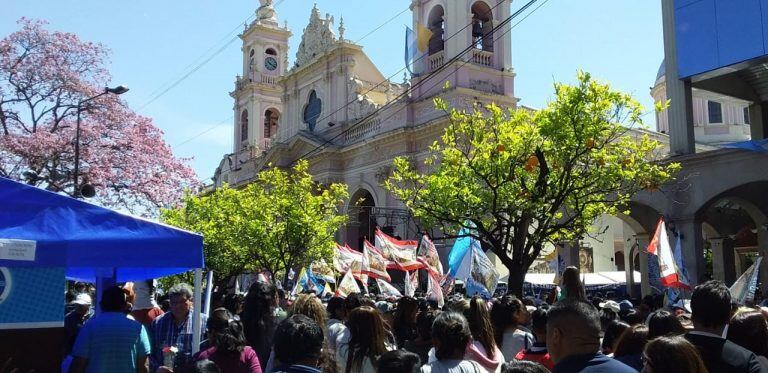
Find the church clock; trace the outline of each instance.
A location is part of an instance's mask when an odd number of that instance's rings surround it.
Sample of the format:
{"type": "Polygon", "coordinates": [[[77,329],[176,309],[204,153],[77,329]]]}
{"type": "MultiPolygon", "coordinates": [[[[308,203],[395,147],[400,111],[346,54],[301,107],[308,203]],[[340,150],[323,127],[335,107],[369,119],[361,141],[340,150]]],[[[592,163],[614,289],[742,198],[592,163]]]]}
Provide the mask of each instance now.
{"type": "Polygon", "coordinates": [[[277,68],[277,60],[273,57],[270,56],[266,57],[264,62],[266,70],[273,71],[277,68]]]}

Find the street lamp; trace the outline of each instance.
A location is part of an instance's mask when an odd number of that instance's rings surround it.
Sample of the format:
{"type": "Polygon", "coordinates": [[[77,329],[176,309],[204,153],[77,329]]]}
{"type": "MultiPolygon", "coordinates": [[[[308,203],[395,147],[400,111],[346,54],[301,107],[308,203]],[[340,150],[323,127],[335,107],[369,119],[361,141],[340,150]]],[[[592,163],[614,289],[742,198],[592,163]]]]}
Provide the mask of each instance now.
{"type": "MultiPolygon", "coordinates": [[[[81,193],[79,182],[79,171],[80,149],[80,128],[82,105],[97,98],[110,93],[120,95],[130,90],[127,86],[120,85],[112,88],[109,87],[105,87],[103,92],[89,98],[85,99],[79,101],[77,107],[76,133],[75,146],[74,184],[74,197],[79,198],[83,196],[81,193]]],[[[92,186],[89,187],[85,194],[86,197],[91,197],[96,194],[92,186]]]]}

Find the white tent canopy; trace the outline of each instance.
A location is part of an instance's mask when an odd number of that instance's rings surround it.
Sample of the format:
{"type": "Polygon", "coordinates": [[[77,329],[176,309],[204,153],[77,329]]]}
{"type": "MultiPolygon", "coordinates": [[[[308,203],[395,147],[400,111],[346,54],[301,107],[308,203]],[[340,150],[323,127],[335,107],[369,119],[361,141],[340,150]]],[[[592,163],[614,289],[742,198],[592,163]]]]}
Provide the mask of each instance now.
{"type": "MultiPolygon", "coordinates": [[[[581,276],[585,286],[598,285],[624,285],[626,282],[626,273],[623,271],[606,271],[608,272],[584,273],[581,276]]],[[[554,283],[555,273],[527,273],[525,277],[525,282],[535,285],[553,285],[554,283]]],[[[633,271],[633,276],[635,284],[639,284],[641,280],[641,275],[639,271],[633,271]]],[[[506,283],[508,279],[508,275],[499,279],[499,283],[506,283]]]]}

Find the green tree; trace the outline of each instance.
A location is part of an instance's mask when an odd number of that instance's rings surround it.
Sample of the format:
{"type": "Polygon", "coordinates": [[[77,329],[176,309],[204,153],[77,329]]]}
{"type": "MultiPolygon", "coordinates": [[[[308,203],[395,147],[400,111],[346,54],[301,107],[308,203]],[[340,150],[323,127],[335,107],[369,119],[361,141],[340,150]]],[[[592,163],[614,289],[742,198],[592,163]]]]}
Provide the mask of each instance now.
{"type": "Polygon", "coordinates": [[[439,142],[435,141],[421,168],[403,156],[395,159],[393,173],[384,186],[401,200],[424,225],[438,227],[449,237],[463,227],[470,229],[472,235],[495,254],[510,272],[508,284],[510,290],[520,296],[525,274],[545,245],[576,239],[587,233],[593,221],[601,214],[614,214],[625,209],[632,195],[645,188],[653,189],[670,179],[679,168],[677,164],[656,162],[661,144],[644,136],[631,136],[628,129],[641,123],[642,107],[628,95],[611,89],[608,85],[596,82],[586,73],[579,73],[576,85],[555,84],[555,100],[539,111],[519,109],[505,111],[494,105],[476,107],[470,112],[450,109],[442,99],[435,99],[436,107],[448,113],[450,122],[439,142]]]}
{"type": "Polygon", "coordinates": [[[257,271],[265,269],[275,274],[280,273],[286,274],[290,268],[303,267],[316,260],[322,259],[330,261],[334,244],[334,234],[348,217],[338,211],[343,201],[348,197],[347,186],[343,184],[322,185],[312,180],[306,161],[300,161],[289,171],[278,168],[268,169],[259,173],[257,180],[239,189],[224,186],[204,195],[188,195],[180,207],[163,211],[163,220],[169,224],[200,233],[204,236],[204,250],[207,269],[213,269],[217,285],[225,284],[233,276],[246,271],[257,271]]]}

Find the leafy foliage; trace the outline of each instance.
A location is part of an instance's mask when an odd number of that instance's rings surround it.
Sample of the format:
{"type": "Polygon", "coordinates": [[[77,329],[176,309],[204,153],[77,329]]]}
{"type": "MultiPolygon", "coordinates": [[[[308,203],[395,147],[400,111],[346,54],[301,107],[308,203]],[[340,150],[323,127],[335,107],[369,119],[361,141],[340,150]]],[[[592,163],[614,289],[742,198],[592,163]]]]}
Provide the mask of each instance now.
{"type": "Polygon", "coordinates": [[[308,172],[308,163],[300,160],[291,171],[274,168],[260,172],[256,181],[238,189],[224,186],[204,195],[187,195],[181,207],[162,211],[162,219],[169,224],[200,233],[204,236],[204,249],[207,269],[213,269],[217,283],[245,271],[267,270],[275,274],[279,272],[286,273],[289,268],[305,267],[315,260],[324,259],[330,262],[335,242],[334,233],[346,222],[347,216],[339,212],[340,202],[348,198],[347,185],[337,183],[326,186],[316,183],[308,172]]]}
{"type": "Polygon", "coordinates": [[[594,220],[601,214],[615,214],[625,207],[634,193],[645,188],[654,189],[672,177],[680,165],[655,162],[661,144],[644,136],[630,136],[628,129],[641,123],[642,107],[628,95],[611,89],[608,85],[596,82],[586,73],[579,73],[577,85],[555,84],[555,100],[544,109],[536,112],[523,109],[506,111],[492,104],[469,112],[451,109],[439,98],[435,100],[437,108],[448,112],[450,121],[440,141],[433,144],[423,167],[417,168],[403,156],[394,160],[394,174],[386,181],[385,187],[401,200],[427,226],[439,226],[447,235],[463,227],[470,229],[483,246],[493,251],[510,271],[509,289],[520,294],[525,273],[546,244],[576,239],[586,233],[594,220]]]}
{"type": "Polygon", "coordinates": [[[98,202],[109,207],[120,207],[143,215],[153,215],[159,207],[167,207],[182,198],[184,189],[195,187],[197,183],[194,172],[183,160],[174,157],[170,148],[162,139],[163,133],[147,118],[134,113],[116,95],[104,95],[92,100],[86,100],[100,94],[111,78],[106,68],[108,51],[103,45],[83,41],[73,34],[45,30],[45,22],[22,19],[18,22],[21,29],[0,40],[0,176],[20,180],[53,191],[74,195],[74,155],[77,114],[81,115],[81,138],[79,180],[96,186],[98,202]]]}

